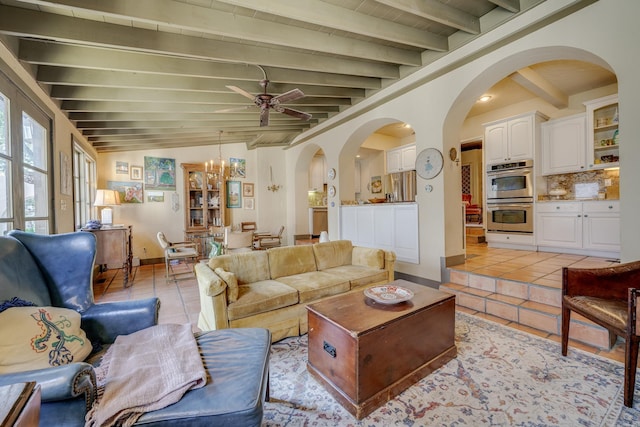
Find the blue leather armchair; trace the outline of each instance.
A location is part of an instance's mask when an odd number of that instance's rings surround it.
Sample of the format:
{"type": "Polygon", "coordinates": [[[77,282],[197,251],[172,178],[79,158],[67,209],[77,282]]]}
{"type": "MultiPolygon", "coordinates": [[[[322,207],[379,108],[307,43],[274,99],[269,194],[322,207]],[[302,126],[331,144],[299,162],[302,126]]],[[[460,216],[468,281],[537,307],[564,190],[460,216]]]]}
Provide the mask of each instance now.
{"type": "MultiPolygon", "coordinates": [[[[32,302],[39,306],[55,306],[73,309],[81,313],[81,325],[94,347],[112,343],[118,335],[132,333],[158,323],[159,300],[155,298],[133,301],[95,304],[92,289],[92,279],[96,249],[96,242],[94,234],[80,232],[46,236],[12,230],[8,236],[0,236],[0,302],[16,297],[32,302]]],[[[96,396],[95,377],[93,366],[85,362],[18,373],[0,375],[0,385],[29,381],[40,383],[42,397],[41,420],[49,420],[50,425],[67,425],[66,419],[83,421],[85,411],[92,406],[96,396]]]]}
{"type": "MultiPolygon", "coordinates": [[[[0,302],[18,297],[41,306],[56,306],[74,309],[81,313],[82,328],[93,343],[99,345],[112,343],[118,335],[130,333],[157,324],[159,303],[157,298],[115,303],[95,304],[92,291],[92,274],[95,257],[95,235],[81,232],[47,236],[13,231],[6,237],[0,237],[0,302]]],[[[268,397],[268,371],[271,334],[266,328],[221,329],[195,335],[208,380],[204,387],[189,391],[176,404],[142,415],[134,425],[155,426],[186,426],[191,427],[216,425],[260,427],[263,414],[263,403],[268,397]]],[[[84,427],[84,416],[97,397],[94,368],[88,363],[73,363],[65,366],[4,375],[0,375],[0,385],[30,381],[37,381],[41,387],[42,400],[40,426],[84,427]]]]}

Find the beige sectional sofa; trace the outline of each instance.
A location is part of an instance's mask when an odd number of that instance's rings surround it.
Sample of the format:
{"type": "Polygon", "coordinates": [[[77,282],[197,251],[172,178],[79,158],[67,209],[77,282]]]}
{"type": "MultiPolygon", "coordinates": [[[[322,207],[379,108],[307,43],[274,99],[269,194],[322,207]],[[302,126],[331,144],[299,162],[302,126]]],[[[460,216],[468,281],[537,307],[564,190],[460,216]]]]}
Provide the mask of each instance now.
{"type": "Polygon", "coordinates": [[[278,247],[266,250],[228,254],[212,258],[206,263],[197,263],[195,270],[199,288],[201,307],[198,324],[203,331],[217,329],[247,327],[264,327],[270,330],[274,342],[290,336],[297,336],[307,332],[307,320],[306,305],[347,291],[387,283],[394,280],[395,253],[383,250],[353,246],[350,241],[342,240],[311,245],[278,247]]]}

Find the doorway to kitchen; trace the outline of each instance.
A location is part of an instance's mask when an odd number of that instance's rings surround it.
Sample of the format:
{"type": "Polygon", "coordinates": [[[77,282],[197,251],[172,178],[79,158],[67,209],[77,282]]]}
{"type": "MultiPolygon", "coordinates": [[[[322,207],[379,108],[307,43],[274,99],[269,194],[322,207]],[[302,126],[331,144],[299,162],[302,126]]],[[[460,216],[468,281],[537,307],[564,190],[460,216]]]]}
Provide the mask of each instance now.
{"type": "Polygon", "coordinates": [[[484,227],[483,202],[484,198],[483,189],[483,154],[482,149],[483,137],[473,138],[473,139],[461,142],[461,190],[465,221],[465,235],[467,243],[481,243],[485,241],[484,232],[484,227]]]}

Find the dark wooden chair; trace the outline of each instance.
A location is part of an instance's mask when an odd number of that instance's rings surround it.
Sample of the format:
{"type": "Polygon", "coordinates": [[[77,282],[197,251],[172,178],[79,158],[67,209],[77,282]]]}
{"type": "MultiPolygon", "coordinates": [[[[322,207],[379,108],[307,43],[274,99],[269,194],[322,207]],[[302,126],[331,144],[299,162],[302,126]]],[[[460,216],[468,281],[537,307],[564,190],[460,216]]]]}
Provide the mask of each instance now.
{"type": "Polygon", "coordinates": [[[624,405],[632,408],[634,394],[640,337],[638,336],[637,297],[639,292],[635,287],[640,288],[640,260],[610,267],[586,269],[563,267],[562,302],[562,354],[566,357],[568,344],[571,310],[609,330],[609,347],[613,346],[618,336],[625,338],[625,367],[624,390],[624,405]]]}

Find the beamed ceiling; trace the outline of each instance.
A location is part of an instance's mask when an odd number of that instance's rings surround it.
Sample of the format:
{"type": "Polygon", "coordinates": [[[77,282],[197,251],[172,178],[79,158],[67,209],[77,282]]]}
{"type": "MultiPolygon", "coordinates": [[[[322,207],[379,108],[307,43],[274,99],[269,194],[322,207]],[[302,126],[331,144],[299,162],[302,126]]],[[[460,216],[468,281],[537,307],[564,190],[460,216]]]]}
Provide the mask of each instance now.
{"type": "Polygon", "coordinates": [[[289,145],[300,133],[353,106],[375,92],[425,66],[471,40],[545,0],[147,0],[19,0],[0,0],[0,37],[99,152],[173,147],[238,142],[246,143],[248,147],[289,145]],[[277,105],[310,114],[311,120],[304,120],[270,109],[268,126],[259,127],[260,108],[230,85],[255,95],[263,92],[260,80],[269,79],[268,93],[276,96],[297,88],[306,96],[277,105]]]}

